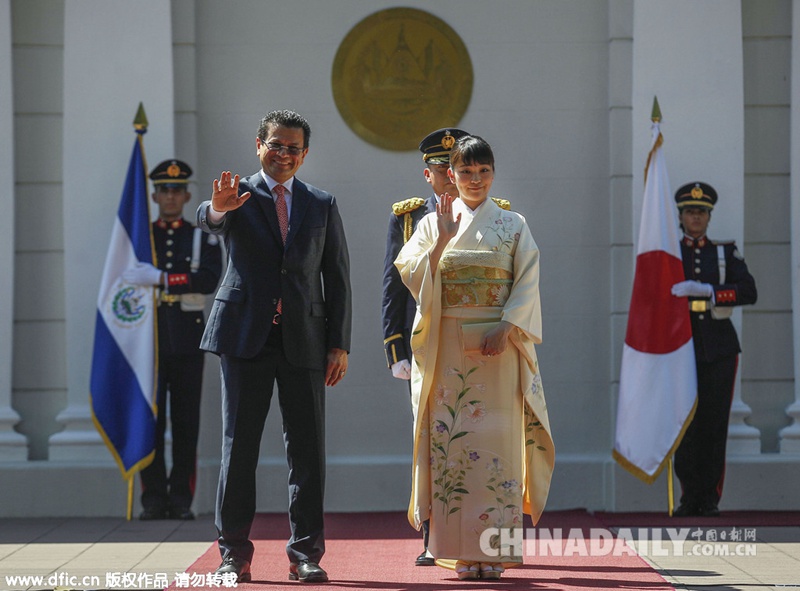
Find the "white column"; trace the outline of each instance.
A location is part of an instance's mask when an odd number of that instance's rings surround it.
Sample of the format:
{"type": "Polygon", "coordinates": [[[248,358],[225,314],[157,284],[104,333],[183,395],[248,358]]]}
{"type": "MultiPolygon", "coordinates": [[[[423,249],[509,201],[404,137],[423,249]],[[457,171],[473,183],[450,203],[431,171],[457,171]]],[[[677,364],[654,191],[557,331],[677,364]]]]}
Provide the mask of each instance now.
{"type": "Polygon", "coordinates": [[[169,0],[142,0],[135,2],[99,0],[70,0],[65,6],[63,177],[66,305],[68,311],[66,327],[68,406],[58,418],[67,428],[51,438],[50,459],[111,458],[92,423],[89,404],[89,384],[98,287],[135,137],[132,124],[139,102],[143,102],[150,124],[144,140],[147,160],[152,163],[174,156],[174,104],[171,12],[169,0]]]}
{"type": "Polygon", "coordinates": [[[3,213],[0,217],[0,276],[7,278],[0,283],[0,460],[26,459],[27,450],[25,437],[15,432],[13,427],[21,419],[11,406],[12,380],[13,327],[14,303],[13,299],[14,285],[10,278],[14,278],[14,206],[15,194],[14,172],[13,95],[11,19],[10,0],[0,0],[0,137],[5,138],[0,144],[0,185],[8,189],[0,192],[0,209],[3,213]]]}
{"type": "Polygon", "coordinates": [[[780,453],[800,453],[800,359],[797,354],[800,350],[800,162],[798,158],[800,147],[800,92],[800,0],[794,0],[792,8],[793,20],[792,26],[791,121],[790,141],[791,149],[790,189],[792,290],[794,369],[794,401],[786,410],[787,415],[792,419],[792,423],[780,431],[780,453]]]}
{"type": "MultiPolygon", "coordinates": [[[[645,162],[650,134],[650,117],[654,95],[658,97],[663,115],[661,130],[665,139],[664,147],[669,175],[673,190],[686,182],[697,180],[708,182],[717,189],[720,197],[708,232],[713,239],[734,239],[741,247],[743,240],[744,214],[744,114],[741,3],[728,0],[674,0],[670,2],[634,1],[633,141],[634,173],[633,186],[634,224],[640,220],[643,179],[645,162]],[[707,43],[709,30],[713,30],[713,43],[707,43]],[[717,150],[709,150],[708,146],[718,146],[717,150]]],[[[738,374],[730,422],[728,448],[731,453],[760,453],[759,431],[743,423],[751,411],[741,398],[738,374]]],[[[741,337],[741,312],[734,314],[734,323],[741,337]]]]}

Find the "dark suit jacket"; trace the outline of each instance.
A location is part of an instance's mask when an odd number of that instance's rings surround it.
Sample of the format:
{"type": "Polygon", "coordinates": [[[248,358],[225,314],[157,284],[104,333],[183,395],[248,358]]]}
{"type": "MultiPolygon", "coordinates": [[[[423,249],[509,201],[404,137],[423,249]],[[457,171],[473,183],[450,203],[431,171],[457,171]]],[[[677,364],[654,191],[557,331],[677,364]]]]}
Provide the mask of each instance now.
{"type": "Polygon", "coordinates": [[[215,353],[250,359],[262,349],[273,326],[272,322],[278,301],[282,298],[282,320],[284,352],[291,362],[301,367],[325,370],[327,351],[333,348],[350,350],[352,309],[348,251],[342,222],[335,199],[331,194],[294,178],[290,224],[285,249],[282,242],[274,202],[260,172],[240,181],[239,193],[252,192],[251,197],[238,209],[228,212],[219,226],[211,226],[206,218],[210,201],[203,202],[198,209],[198,225],[205,231],[221,235],[228,254],[227,269],[215,299],[201,343],[201,349],[215,353]]]}
{"type": "MultiPolygon", "coordinates": [[[[382,307],[382,317],[385,353],[389,367],[399,360],[411,358],[409,338],[416,308],[415,300],[404,284],[393,262],[404,244],[404,219],[406,214],[398,215],[392,213],[389,222],[384,264],[382,307]]],[[[432,194],[422,206],[410,212],[414,231],[418,223],[425,215],[436,210],[436,198],[432,194]]]]}

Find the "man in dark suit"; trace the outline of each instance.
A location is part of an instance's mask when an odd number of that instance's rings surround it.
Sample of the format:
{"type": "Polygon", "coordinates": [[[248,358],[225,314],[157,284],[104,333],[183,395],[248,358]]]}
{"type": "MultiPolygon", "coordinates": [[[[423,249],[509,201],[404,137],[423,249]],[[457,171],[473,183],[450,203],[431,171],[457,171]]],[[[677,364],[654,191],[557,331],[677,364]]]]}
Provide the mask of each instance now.
{"type": "MultiPolygon", "coordinates": [[[[426,166],[423,171],[425,179],[434,191],[427,199],[413,197],[393,204],[389,223],[384,264],[382,310],[384,344],[387,363],[394,377],[410,381],[411,367],[410,335],[416,308],[414,298],[403,283],[394,263],[398,253],[411,236],[418,222],[428,213],[435,211],[438,197],[446,192],[457,196],[457,189],[448,176],[450,151],[457,139],[469,134],[461,129],[447,128],[432,132],[422,140],[419,146],[426,166]]],[[[423,523],[423,536],[424,550],[415,560],[416,566],[434,566],[434,558],[427,553],[428,537],[428,522],[423,523]]]]}
{"type": "Polygon", "coordinates": [[[672,286],[672,294],[678,297],[688,297],[697,370],[698,393],[695,414],[675,454],[675,471],[681,483],[682,493],[679,507],[673,512],[674,516],[717,516],[724,481],[726,446],[729,417],[733,397],[740,345],[734,328],[729,318],[734,306],[753,304],[757,301],[756,284],[734,242],[711,241],[706,234],[717,195],[713,187],[701,181],[683,185],[675,194],[681,226],[684,232],[681,248],[685,280],[672,286]]]}
{"type": "Polygon", "coordinates": [[[351,335],[351,294],[348,251],[343,226],[335,197],[294,177],[308,151],[310,128],[306,119],[291,111],[272,111],[261,122],[255,143],[262,170],[244,179],[225,171],[213,184],[212,199],[199,205],[198,222],[204,230],[222,236],[228,253],[227,269],[209,317],[201,348],[221,356],[223,428],[222,459],[216,507],[216,524],[222,561],[217,574],[235,574],[239,582],[249,581],[253,549],[249,536],[256,505],[255,477],[260,441],[276,380],[289,470],[289,516],[292,534],[286,549],[290,561],[289,578],[306,582],[327,582],[328,576],[318,564],[324,553],[323,496],[325,471],[324,430],[325,386],[336,386],[346,374],[351,335]]]}
{"type": "Polygon", "coordinates": [[[191,198],[187,182],[193,171],[186,163],[174,158],[159,163],[149,175],[154,187],[152,199],[158,205],[159,217],[152,225],[153,237],[158,267],[140,262],[122,276],[130,283],[158,286],[158,363],[157,420],[155,454],[153,462],[141,472],[142,496],[142,520],[174,519],[185,520],[195,519],[191,509],[195,486],[197,445],[199,432],[204,353],[199,347],[205,324],[204,320],[205,294],[211,294],[217,286],[222,270],[221,250],[217,236],[204,234],[182,217],[183,207],[191,198]],[[165,434],[168,411],[172,436],[172,466],[168,475],[165,460],[165,434]]]}

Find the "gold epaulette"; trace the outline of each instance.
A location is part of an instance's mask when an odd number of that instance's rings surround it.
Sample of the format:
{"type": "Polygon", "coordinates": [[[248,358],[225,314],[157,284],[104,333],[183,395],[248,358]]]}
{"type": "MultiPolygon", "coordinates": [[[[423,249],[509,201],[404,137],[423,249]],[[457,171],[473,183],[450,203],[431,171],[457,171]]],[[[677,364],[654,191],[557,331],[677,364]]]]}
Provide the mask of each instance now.
{"type": "Polygon", "coordinates": [[[418,197],[412,197],[405,200],[392,204],[392,210],[395,216],[400,216],[415,210],[422,206],[425,203],[425,199],[418,197]]]}
{"type": "Polygon", "coordinates": [[[495,197],[491,197],[492,200],[501,208],[505,210],[510,210],[511,208],[510,201],[505,199],[495,197]]]}

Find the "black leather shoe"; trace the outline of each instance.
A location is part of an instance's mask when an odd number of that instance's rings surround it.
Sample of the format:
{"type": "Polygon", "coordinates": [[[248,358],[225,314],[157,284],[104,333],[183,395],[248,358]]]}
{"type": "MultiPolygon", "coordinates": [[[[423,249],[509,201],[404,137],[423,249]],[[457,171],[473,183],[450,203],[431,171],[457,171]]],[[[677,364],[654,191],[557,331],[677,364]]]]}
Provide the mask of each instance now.
{"type": "Polygon", "coordinates": [[[415,559],[415,566],[435,566],[435,561],[433,557],[428,556],[427,549],[415,559]]]}
{"type": "Polygon", "coordinates": [[[155,520],[162,520],[167,519],[167,513],[166,509],[160,508],[145,508],[140,515],[139,519],[144,521],[155,520]]]}
{"type": "Polygon", "coordinates": [[[296,564],[293,562],[290,566],[289,580],[298,580],[301,582],[312,582],[317,583],[328,582],[328,574],[316,563],[308,561],[304,561],[296,564]]]}
{"type": "Polygon", "coordinates": [[[720,514],[717,504],[709,503],[710,504],[705,504],[698,507],[697,515],[704,517],[718,517],[720,514]]]}
{"type": "Polygon", "coordinates": [[[681,503],[678,508],[673,511],[672,516],[675,517],[683,517],[698,516],[700,515],[698,507],[695,503],[690,503],[681,503]]]}
{"type": "Polygon", "coordinates": [[[217,575],[223,575],[233,573],[237,575],[237,582],[247,582],[251,581],[250,563],[244,559],[229,555],[223,559],[221,564],[214,573],[217,575]]]}
{"type": "Polygon", "coordinates": [[[195,517],[192,511],[187,507],[173,507],[169,509],[168,515],[170,519],[181,520],[194,520],[195,517]]]}

